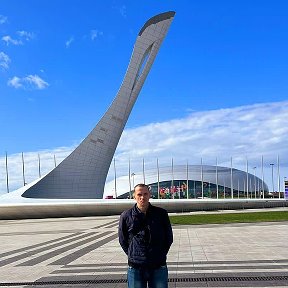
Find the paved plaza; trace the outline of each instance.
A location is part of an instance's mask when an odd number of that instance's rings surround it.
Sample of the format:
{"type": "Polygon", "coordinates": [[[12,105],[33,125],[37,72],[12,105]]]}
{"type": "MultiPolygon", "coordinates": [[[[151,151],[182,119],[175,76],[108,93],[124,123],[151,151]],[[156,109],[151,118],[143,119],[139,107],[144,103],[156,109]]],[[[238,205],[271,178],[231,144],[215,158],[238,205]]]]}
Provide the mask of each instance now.
{"type": "MultiPolygon", "coordinates": [[[[110,287],[126,287],[126,277],[127,261],[126,256],[118,244],[117,229],[119,216],[103,217],[12,220],[0,220],[0,287],[110,287]]],[[[288,233],[287,222],[269,223],[178,226],[173,226],[174,241],[168,256],[169,280],[169,287],[288,287],[288,233]]]]}

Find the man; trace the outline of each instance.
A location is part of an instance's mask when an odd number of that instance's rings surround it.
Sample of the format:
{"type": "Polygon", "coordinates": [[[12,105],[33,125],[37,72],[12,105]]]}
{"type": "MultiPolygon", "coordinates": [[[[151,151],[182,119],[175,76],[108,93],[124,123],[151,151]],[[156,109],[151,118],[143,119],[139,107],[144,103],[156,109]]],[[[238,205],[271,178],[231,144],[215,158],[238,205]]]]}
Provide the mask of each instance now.
{"type": "Polygon", "coordinates": [[[151,205],[149,201],[151,194],[148,186],[144,184],[137,184],[134,188],[133,198],[137,201],[134,207],[122,213],[120,217],[118,235],[119,233],[119,243],[128,257],[128,271],[127,275],[128,281],[128,288],[147,288],[147,282],[149,288],[168,288],[168,272],[166,264],[166,257],[173,240],[173,235],[171,226],[167,211],[161,208],[151,205]]]}

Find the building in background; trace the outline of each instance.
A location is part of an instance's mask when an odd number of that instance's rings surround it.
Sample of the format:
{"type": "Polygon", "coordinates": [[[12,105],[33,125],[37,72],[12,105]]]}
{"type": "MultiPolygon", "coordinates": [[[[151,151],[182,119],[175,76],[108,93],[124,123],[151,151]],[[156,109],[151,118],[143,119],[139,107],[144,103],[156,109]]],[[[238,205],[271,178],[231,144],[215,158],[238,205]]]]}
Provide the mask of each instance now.
{"type": "Polygon", "coordinates": [[[288,180],[285,179],[287,179],[285,176],[284,181],[284,197],[287,201],[288,199],[288,180]]]}
{"type": "Polygon", "coordinates": [[[133,173],[129,175],[116,178],[106,184],[104,194],[106,198],[112,197],[117,198],[130,198],[133,191],[134,184],[140,183],[144,183],[150,186],[153,199],[196,199],[211,198],[215,199],[240,198],[265,198],[270,197],[268,193],[269,192],[267,184],[261,179],[254,175],[234,168],[206,165],[175,165],[175,166],[156,168],[133,173]]]}

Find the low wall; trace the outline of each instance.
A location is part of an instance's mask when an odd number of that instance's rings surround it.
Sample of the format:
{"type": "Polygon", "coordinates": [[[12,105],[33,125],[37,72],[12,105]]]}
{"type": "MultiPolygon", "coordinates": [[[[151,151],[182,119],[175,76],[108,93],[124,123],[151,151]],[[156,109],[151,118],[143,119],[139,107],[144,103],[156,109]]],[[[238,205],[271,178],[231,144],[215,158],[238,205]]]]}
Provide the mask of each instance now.
{"type": "MultiPolygon", "coordinates": [[[[0,219],[22,219],[35,218],[70,217],[93,216],[120,215],[125,210],[133,206],[135,202],[134,200],[119,199],[99,200],[91,200],[85,201],[77,199],[75,200],[71,199],[68,201],[59,202],[61,201],[53,202],[29,203],[7,204],[0,204],[0,219]]],[[[283,207],[288,207],[288,201],[283,199],[201,199],[185,199],[163,200],[157,200],[151,199],[151,203],[154,205],[165,208],[168,212],[175,212],[179,213],[184,212],[222,210],[247,209],[283,207]]]]}

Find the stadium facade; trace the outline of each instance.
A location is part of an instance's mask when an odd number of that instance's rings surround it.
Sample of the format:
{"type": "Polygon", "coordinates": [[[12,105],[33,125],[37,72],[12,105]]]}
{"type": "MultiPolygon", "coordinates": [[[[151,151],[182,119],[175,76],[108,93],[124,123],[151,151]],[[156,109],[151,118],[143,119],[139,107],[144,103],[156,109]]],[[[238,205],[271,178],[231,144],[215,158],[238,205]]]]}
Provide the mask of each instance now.
{"type": "Polygon", "coordinates": [[[175,166],[163,167],[136,172],[131,175],[123,176],[106,183],[104,195],[107,197],[112,196],[116,198],[130,198],[132,193],[133,187],[135,183],[144,183],[150,186],[153,199],[201,199],[210,198],[214,199],[239,198],[264,198],[269,192],[267,184],[263,180],[251,174],[234,168],[217,166],[203,165],[173,165],[175,166]]]}

